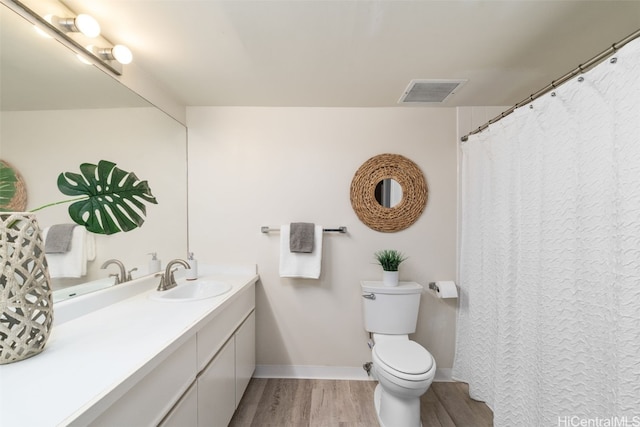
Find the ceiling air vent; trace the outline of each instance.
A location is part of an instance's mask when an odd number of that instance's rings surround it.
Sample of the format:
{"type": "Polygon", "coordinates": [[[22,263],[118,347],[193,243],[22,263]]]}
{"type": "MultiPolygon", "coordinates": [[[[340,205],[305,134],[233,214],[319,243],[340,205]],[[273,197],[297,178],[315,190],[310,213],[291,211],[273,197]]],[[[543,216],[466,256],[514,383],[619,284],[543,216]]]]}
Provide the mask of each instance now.
{"type": "Polygon", "coordinates": [[[467,80],[412,80],[404,92],[398,103],[403,104],[438,104],[443,103],[461,87],[467,80]]]}

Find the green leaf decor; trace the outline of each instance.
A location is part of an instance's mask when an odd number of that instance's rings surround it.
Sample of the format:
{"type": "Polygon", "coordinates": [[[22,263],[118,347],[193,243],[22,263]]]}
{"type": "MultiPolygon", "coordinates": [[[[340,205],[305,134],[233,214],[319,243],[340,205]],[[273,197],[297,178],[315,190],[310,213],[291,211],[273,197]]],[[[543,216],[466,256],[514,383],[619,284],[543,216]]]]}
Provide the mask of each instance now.
{"type": "Polygon", "coordinates": [[[145,202],[157,204],[156,199],[153,195],[147,181],[140,181],[133,172],[128,172],[118,168],[115,163],[101,159],[97,165],[86,163],[80,165],[80,174],[69,172],[61,173],[58,177],[57,184],[59,189],[63,194],[71,196],[84,196],[78,199],[74,199],[68,210],[72,220],[81,225],[85,226],[88,231],[99,234],[113,234],[122,231],[127,232],[141,226],[144,222],[146,214],[145,202]]]}
{"type": "Polygon", "coordinates": [[[386,250],[381,250],[374,253],[374,256],[378,263],[378,264],[382,266],[384,271],[398,271],[399,265],[408,258],[404,254],[396,250],[392,249],[388,249],[386,250]]]}

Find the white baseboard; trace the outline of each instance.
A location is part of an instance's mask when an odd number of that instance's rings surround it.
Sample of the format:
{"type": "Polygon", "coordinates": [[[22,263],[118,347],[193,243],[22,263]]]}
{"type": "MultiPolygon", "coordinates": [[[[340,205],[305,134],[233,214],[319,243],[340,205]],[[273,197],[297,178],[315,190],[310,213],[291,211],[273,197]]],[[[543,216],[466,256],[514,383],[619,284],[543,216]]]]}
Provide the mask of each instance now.
{"type": "Polygon", "coordinates": [[[452,368],[437,368],[436,370],[436,374],[434,378],[434,382],[454,382],[456,381],[452,379],[452,368]]]}
{"type": "Polygon", "coordinates": [[[256,378],[284,378],[307,379],[328,379],[351,380],[370,380],[366,373],[362,367],[346,367],[324,366],[292,365],[257,365],[253,376],[256,378]]]}
{"type": "MultiPolygon", "coordinates": [[[[323,379],[346,380],[373,380],[366,373],[362,367],[313,366],[303,365],[257,365],[253,377],[258,378],[280,378],[303,379],[323,379]]],[[[451,373],[451,368],[437,368],[434,382],[452,382],[451,373]]]]}

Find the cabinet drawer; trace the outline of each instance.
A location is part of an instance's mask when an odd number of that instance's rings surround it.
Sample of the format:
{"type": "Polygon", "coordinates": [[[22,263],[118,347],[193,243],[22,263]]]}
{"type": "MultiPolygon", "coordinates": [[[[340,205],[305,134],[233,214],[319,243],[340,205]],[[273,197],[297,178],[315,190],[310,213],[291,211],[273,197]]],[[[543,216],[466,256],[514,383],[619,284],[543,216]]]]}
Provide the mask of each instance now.
{"type": "Polygon", "coordinates": [[[197,333],[197,368],[198,372],[202,370],[223,345],[233,334],[240,324],[255,307],[255,285],[253,284],[245,289],[238,295],[237,299],[226,307],[197,333]]]}
{"type": "Polygon", "coordinates": [[[196,377],[196,337],[193,336],[163,361],[151,372],[144,377],[137,383],[123,396],[91,423],[92,426],[132,426],[157,425],[165,415],[179,399],[196,377]]]}
{"type": "Polygon", "coordinates": [[[193,427],[197,426],[197,385],[194,383],[176,405],[160,425],[159,427],[193,427]]]}

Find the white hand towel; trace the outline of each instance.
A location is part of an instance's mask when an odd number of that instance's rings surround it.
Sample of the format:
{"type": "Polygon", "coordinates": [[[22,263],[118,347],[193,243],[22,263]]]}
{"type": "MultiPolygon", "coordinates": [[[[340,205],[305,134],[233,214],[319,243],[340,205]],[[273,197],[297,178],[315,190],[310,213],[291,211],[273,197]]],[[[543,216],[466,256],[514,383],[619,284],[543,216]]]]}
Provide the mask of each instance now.
{"type": "MultiPolygon", "coordinates": [[[[51,278],[58,278],[62,277],[71,278],[79,278],[85,276],[87,272],[87,261],[95,259],[95,242],[93,234],[87,232],[84,227],[78,226],[73,229],[73,233],[71,241],[71,249],[66,253],[62,253],[46,254],[46,257],[51,278]]],[[[46,243],[46,237],[50,227],[43,228],[43,237],[46,243]]]]}
{"type": "Polygon", "coordinates": [[[280,232],[280,267],[279,269],[281,277],[292,277],[317,279],[320,277],[322,256],[322,247],[323,227],[316,224],[314,228],[314,247],[312,253],[296,253],[290,252],[290,225],[282,225],[280,232]]]}

